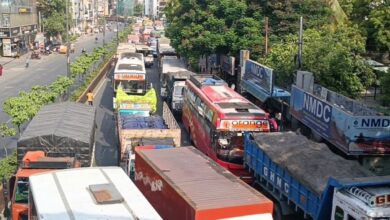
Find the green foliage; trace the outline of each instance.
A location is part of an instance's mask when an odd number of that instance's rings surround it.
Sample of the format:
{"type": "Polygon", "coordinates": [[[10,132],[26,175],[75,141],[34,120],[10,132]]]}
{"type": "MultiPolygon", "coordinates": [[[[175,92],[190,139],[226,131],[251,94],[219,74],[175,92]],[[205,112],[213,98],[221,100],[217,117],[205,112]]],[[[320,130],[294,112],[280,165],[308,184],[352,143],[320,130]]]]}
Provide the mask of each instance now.
{"type": "Polygon", "coordinates": [[[71,24],[72,20],[71,8],[72,6],[71,2],[68,2],[69,12],[67,17],[66,14],[66,1],[62,0],[38,0],[37,5],[38,8],[42,14],[45,31],[48,36],[55,36],[60,35],[66,33],[66,18],[68,18],[69,25],[71,24]]]}
{"type": "Polygon", "coordinates": [[[14,153],[11,155],[5,158],[0,161],[0,180],[4,178],[5,179],[9,179],[15,172],[17,168],[17,155],[15,150],[14,153]]]}
{"type": "Polygon", "coordinates": [[[390,106],[390,69],[388,72],[381,77],[380,82],[381,87],[383,95],[382,97],[383,103],[386,106],[390,106]]]}
{"type": "Polygon", "coordinates": [[[143,4],[138,3],[134,6],[134,10],[133,15],[136,16],[142,16],[144,12],[144,8],[143,4]]]}
{"type": "MultiPolygon", "coordinates": [[[[311,29],[305,31],[303,49],[303,69],[314,73],[316,82],[328,88],[341,93],[350,97],[355,97],[361,91],[372,84],[375,77],[372,70],[366,65],[363,58],[359,54],[364,52],[364,39],[355,29],[344,26],[340,26],[335,32],[328,30],[318,31],[311,29]]],[[[260,61],[275,69],[277,84],[284,86],[290,85],[293,81],[293,74],[297,67],[294,59],[297,53],[297,35],[288,35],[283,42],[273,45],[272,49],[268,57],[260,61]]]]}

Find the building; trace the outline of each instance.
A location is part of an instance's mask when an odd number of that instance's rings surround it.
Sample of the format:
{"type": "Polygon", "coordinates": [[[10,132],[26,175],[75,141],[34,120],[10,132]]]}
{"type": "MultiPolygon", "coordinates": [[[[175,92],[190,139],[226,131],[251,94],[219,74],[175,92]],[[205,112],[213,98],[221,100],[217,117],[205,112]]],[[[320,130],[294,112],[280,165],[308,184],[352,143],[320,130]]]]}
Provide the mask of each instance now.
{"type": "Polygon", "coordinates": [[[1,43],[0,52],[2,56],[12,57],[18,55],[22,54],[27,53],[30,46],[34,42],[37,31],[38,25],[37,26],[38,16],[36,6],[36,0],[10,0],[6,1],[2,1],[0,5],[0,11],[1,15],[0,24],[0,37],[1,43]]]}

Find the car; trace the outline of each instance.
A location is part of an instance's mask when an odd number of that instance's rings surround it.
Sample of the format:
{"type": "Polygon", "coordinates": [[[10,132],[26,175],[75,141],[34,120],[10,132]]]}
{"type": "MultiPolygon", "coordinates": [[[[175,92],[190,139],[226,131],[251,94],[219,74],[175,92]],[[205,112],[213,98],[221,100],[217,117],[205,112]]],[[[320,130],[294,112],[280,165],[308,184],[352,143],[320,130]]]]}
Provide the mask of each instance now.
{"type": "Polygon", "coordinates": [[[112,31],[117,32],[118,30],[116,28],[112,31]]]}
{"type": "Polygon", "coordinates": [[[99,29],[97,28],[95,28],[93,29],[94,33],[99,33],[99,29]]]}

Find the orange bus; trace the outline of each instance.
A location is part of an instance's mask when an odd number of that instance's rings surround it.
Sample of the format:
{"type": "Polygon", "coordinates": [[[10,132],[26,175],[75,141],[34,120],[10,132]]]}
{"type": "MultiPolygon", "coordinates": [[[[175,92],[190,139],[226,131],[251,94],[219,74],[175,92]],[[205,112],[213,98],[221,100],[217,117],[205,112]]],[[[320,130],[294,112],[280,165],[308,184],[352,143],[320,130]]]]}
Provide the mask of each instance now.
{"type": "Polygon", "coordinates": [[[188,132],[192,142],[198,149],[215,161],[245,181],[250,182],[251,178],[249,173],[243,168],[243,158],[244,132],[270,132],[270,125],[267,113],[246,99],[232,89],[222,80],[216,76],[210,75],[199,74],[190,77],[186,82],[186,86],[184,94],[184,98],[182,120],[185,128],[188,132]]]}

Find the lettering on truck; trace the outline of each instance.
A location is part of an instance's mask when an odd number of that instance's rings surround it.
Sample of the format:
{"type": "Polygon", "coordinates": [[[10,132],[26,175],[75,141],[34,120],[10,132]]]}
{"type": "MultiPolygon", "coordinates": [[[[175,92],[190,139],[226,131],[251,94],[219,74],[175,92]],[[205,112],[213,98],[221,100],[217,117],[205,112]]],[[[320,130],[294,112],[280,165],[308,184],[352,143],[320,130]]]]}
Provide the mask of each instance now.
{"type": "Polygon", "coordinates": [[[354,126],[358,128],[390,128],[390,119],[386,118],[362,118],[359,123],[358,119],[354,121],[354,126]]]}
{"type": "Polygon", "coordinates": [[[283,181],[283,180],[280,176],[276,175],[273,171],[268,169],[268,167],[264,167],[263,170],[263,174],[267,179],[273,183],[281,190],[285,193],[288,194],[289,192],[289,184],[283,181]]]}
{"type": "Polygon", "coordinates": [[[304,93],[303,101],[305,110],[313,115],[319,119],[327,123],[330,122],[331,118],[331,107],[327,104],[321,101],[306,93],[304,93]]]}
{"type": "Polygon", "coordinates": [[[152,192],[161,191],[162,191],[163,185],[163,183],[161,179],[150,180],[152,179],[148,176],[143,176],[145,175],[141,172],[136,172],[135,175],[135,181],[140,180],[142,181],[144,185],[150,185],[151,189],[152,192]]]}

